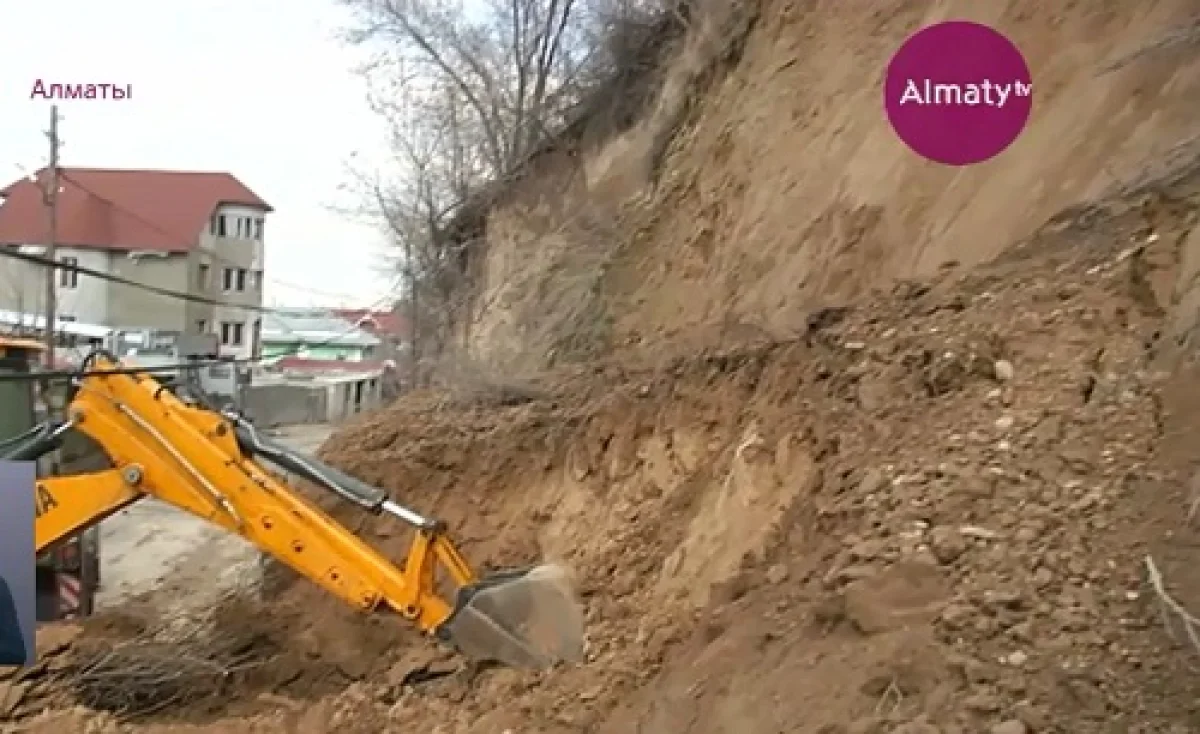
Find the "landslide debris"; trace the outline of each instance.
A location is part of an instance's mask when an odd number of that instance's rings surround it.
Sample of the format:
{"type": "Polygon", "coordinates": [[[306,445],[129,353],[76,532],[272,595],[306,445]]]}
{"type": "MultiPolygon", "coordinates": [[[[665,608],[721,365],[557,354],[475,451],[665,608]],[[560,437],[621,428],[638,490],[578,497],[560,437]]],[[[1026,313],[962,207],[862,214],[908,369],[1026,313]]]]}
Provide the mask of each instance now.
{"type": "MultiPolygon", "coordinates": [[[[509,564],[549,555],[576,566],[592,622],[588,665],[537,677],[501,671],[477,677],[451,676],[405,692],[386,712],[396,726],[449,726],[448,731],[893,732],[1185,732],[1198,727],[1187,645],[1177,646],[1162,628],[1162,600],[1146,583],[1145,556],[1152,555],[1174,575],[1188,572],[1187,463],[1168,441],[1200,417],[1179,403],[1178,341],[1164,338],[1179,265],[1197,247],[1194,184],[1127,192],[1108,204],[1071,212],[991,266],[902,284],[853,304],[816,312],[806,333],[793,339],[680,356],[660,368],[634,372],[611,363],[541,386],[557,396],[512,407],[447,410],[433,397],[396,405],[390,413],[339,434],[326,447],[327,458],[446,518],[475,556],[509,564]]],[[[396,529],[383,523],[373,535],[393,552],[403,548],[396,529]]]]}
{"type": "MultiPolygon", "coordinates": [[[[1195,122],[1171,100],[1190,89],[1183,43],[1093,85],[1091,61],[1117,47],[1113,27],[1159,28],[1185,4],[1161,2],[1124,17],[1109,9],[996,6],[1048,66],[1044,115],[1023,139],[1026,156],[961,175],[910,164],[907,151],[881,148],[875,83],[883,31],[895,36],[933,11],[911,3],[888,15],[857,13],[858,27],[787,3],[766,3],[741,61],[673,142],[635,254],[613,270],[625,308],[613,333],[624,350],[580,367],[561,368],[518,390],[420,393],[347,427],[324,448],[323,457],[416,508],[445,519],[469,556],[489,568],[551,558],[576,569],[589,621],[588,664],[541,674],[464,667],[395,620],[359,618],[314,588],[282,578],[278,595],[232,605],[215,622],[217,632],[250,642],[256,665],[227,684],[194,687],[198,697],[131,722],[81,694],[79,669],[98,654],[143,639],[145,624],[83,635],[52,626],[41,636],[66,635],[36,674],[0,676],[0,727],[27,732],[437,732],[443,734],[598,732],[869,734],[1180,734],[1200,730],[1193,648],[1164,592],[1184,608],[1200,610],[1200,574],[1191,519],[1200,399],[1195,390],[1197,156],[1193,145],[1171,149],[1170,169],[1094,203],[1067,209],[1015,246],[1008,246],[1062,204],[1075,202],[1195,122]],[[731,318],[711,332],[693,327],[733,308],[768,315],[770,331],[731,318]],[[894,282],[956,252],[971,265],[894,282]],[[773,304],[789,304],[799,281],[807,295],[800,317],[773,304]],[[1146,557],[1164,573],[1164,589],[1147,585],[1146,557]],[[842,67],[827,60],[854,58],[865,42],[873,60],[842,67]],[[1094,111],[1104,134],[1080,122],[1080,108],[1094,111]]],[[[408,546],[405,528],[337,507],[334,513],[399,561],[408,546]]],[[[513,256],[514,269],[537,270],[513,256]]]]}

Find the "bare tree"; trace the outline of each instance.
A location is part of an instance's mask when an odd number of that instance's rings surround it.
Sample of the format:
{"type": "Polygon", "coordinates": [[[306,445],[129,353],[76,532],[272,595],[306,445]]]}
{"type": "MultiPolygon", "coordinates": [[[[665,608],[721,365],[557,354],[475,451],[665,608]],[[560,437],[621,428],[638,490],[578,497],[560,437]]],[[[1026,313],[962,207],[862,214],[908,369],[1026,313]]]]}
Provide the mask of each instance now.
{"type": "Polygon", "coordinates": [[[442,236],[447,220],[475,187],[486,180],[486,163],[480,158],[478,138],[465,128],[462,95],[451,85],[443,85],[440,89],[426,85],[395,89],[389,101],[393,157],[386,175],[367,176],[357,171],[359,194],[367,200],[367,208],[385,227],[394,248],[387,258],[388,269],[399,274],[404,288],[399,303],[410,323],[408,381],[416,386],[422,383],[420,366],[425,356],[435,357],[444,349],[458,309],[455,300],[461,285],[461,269],[455,260],[456,248],[442,236]]]}
{"type": "Polygon", "coordinates": [[[394,263],[405,279],[404,305],[412,326],[410,380],[419,385],[419,367],[424,351],[439,353],[453,328],[461,274],[458,249],[441,236],[449,217],[479,187],[517,167],[560,124],[572,100],[568,92],[586,60],[575,0],[489,0],[467,4],[456,0],[338,0],[352,11],[357,23],[348,34],[350,42],[371,47],[376,61],[364,70],[373,90],[372,103],[389,122],[396,164],[386,184],[378,180],[364,181],[371,207],[386,225],[395,246],[394,263]]]}
{"type": "Polygon", "coordinates": [[[458,0],[339,0],[353,12],[356,24],[347,35],[350,42],[375,48],[378,57],[367,73],[377,79],[382,75],[411,89],[422,88],[443,101],[453,97],[459,130],[477,135],[478,152],[492,175],[501,174],[521,162],[550,131],[555,129],[575,99],[569,90],[577,89],[578,77],[591,55],[579,0],[485,0],[469,3],[458,0]]]}
{"type": "Polygon", "coordinates": [[[420,385],[419,365],[424,357],[437,357],[447,346],[469,303],[464,286],[464,245],[444,236],[448,223],[475,192],[508,176],[547,140],[562,129],[592,86],[610,72],[622,50],[613,46],[614,26],[623,19],[655,16],[661,0],[338,0],[355,18],[346,40],[373,51],[373,62],[364,69],[375,110],[389,122],[395,161],[385,178],[358,176],[370,209],[385,224],[395,248],[391,260],[405,282],[403,302],[412,327],[410,381],[420,385]]]}

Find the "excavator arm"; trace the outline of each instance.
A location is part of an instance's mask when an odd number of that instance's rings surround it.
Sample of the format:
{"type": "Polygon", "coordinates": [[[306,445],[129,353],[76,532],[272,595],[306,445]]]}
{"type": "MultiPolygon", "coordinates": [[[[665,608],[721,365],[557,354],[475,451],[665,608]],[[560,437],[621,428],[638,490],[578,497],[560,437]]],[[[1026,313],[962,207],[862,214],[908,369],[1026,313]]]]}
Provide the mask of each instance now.
{"type": "Polygon", "coordinates": [[[121,371],[115,358],[93,355],[86,375],[75,380],[65,423],[43,426],[8,447],[4,459],[33,459],[54,449],[67,430],[84,432],[107,454],[113,468],[88,474],[40,479],[36,487],[36,546],[40,553],[142,498],[153,497],[240,536],[352,606],[366,612],[391,611],[471,657],[491,660],[519,667],[545,667],[561,660],[579,661],[582,653],[582,621],[561,573],[549,565],[479,579],[447,535],[445,526],[391,500],[387,493],[266,438],[240,417],[186,404],[148,375],[121,371]],[[303,477],[374,514],[391,514],[415,529],[407,559],[398,566],[266,469],[260,458],[303,477]],[[450,600],[437,593],[446,581],[455,591],[450,600]]]}

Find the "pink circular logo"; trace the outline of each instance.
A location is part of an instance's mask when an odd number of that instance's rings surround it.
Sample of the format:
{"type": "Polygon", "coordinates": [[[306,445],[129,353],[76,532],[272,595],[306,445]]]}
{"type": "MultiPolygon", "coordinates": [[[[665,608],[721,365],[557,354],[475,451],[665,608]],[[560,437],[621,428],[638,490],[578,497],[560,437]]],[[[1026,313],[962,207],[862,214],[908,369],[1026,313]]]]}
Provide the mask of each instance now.
{"type": "Polygon", "coordinates": [[[1032,82],[1028,65],[1017,47],[1003,35],[988,26],[968,21],[947,21],[923,28],[907,39],[891,60],[885,77],[884,100],[887,118],[901,140],[916,153],[928,159],[948,165],[962,166],[986,161],[1004,151],[1023,131],[1032,111],[1032,82]]]}

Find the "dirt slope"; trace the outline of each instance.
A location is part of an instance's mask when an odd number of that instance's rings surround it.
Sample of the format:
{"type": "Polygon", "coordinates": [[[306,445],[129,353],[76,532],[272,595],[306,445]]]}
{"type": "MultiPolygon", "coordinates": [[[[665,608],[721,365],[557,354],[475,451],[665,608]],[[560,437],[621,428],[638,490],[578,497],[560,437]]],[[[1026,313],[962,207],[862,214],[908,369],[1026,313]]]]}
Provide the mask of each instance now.
{"type": "MultiPolygon", "coordinates": [[[[448,731],[860,732],[971,732],[983,731],[1182,732],[1197,728],[1187,651],[1172,649],[1160,627],[1159,600],[1144,584],[1143,553],[1152,552],[1175,579],[1181,571],[1170,537],[1187,531],[1180,521],[1189,466],[1165,451],[1164,438],[1196,422],[1197,413],[1180,412],[1161,334],[1185,238],[1195,225],[1195,197],[1180,206],[1158,196],[1129,211],[1129,198],[1074,214],[1007,258],[959,281],[952,273],[929,284],[903,284],[844,313],[831,311],[804,339],[682,358],[663,370],[624,374],[608,367],[558,386],[557,398],[504,409],[399,406],[388,420],[340,435],[328,455],[448,518],[479,555],[498,562],[523,562],[535,552],[569,561],[580,571],[592,621],[591,663],[537,680],[509,673],[434,682],[413,690],[388,714],[398,727],[457,721],[448,731]]],[[[1195,195],[1195,180],[1170,195],[1195,195]]]]}
{"type": "MultiPolygon", "coordinates": [[[[194,673],[194,699],[131,725],[78,707],[80,664],[135,632],[101,625],[71,644],[46,638],[47,662],[33,673],[0,680],[0,712],[28,731],[565,733],[798,734],[1182,734],[1200,729],[1193,647],[1163,624],[1179,618],[1147,580],[1148,554],[1181,604],[1200,610],[1195,530],[1189,521],[1200,414],[1194,356],[1200,264],[1200,148],[1195,144],[1196,32],[1168,35],[1197,7],[1185,2],[1077,5],[902,3],[889,12],[858,4],[764,2],[714,25],[740,39],[726,55],[728,66],[682,114],[664,102],[640,129],[569,168],[526,183],[489,220],[488,282],[472,347],[493,364],[524,373],[584,346],[615,352],[540,375],[525,394],[424,392],[339,432],[322,451],[329,460],[448,523],[470,557],[491,567],[557,558],[577,570],[589,621],[588,664],[539,675],[464,669],[394,620],[362,620],[303,583],[276,599],[222,608],[215,623],[225,651],[254,658],[253,668],[220,680],[194,673]],[[954,172],[917,162],[884,129],[876,85],[886,53],[916,25],[950,15],[994,22],[1018,40],[1035,71],[1035,120],[1010,153],[978,169],[954,172]],[[674,132],[648,192],[645,155],[666,125],[674,132]]],[[[403,528],[338,510],[338,515],[399,559],[409,540],[403,528]]],[[[695,84],[697,47],[687,47],[665,96],[695,84]]]]}
{"type": "Polygon", "coordinates": [[[933,273],[947,259],[971,265],[990,259],[1063,208],[1091,199],[1197,132],[1191,103],[1200,91],[1195,2],[1176,0],[1139,3],[931,2],[857,3],[765,1],[722,4],[742,11],[721,13],[692,38],[671,70],[659,108],[631,132],[583,156],[547,162],[536,178],[515,189],[489,219],[485,279],[472,346],[483,360],[519,373],[577,352],[643,343],[649,345],[699,326],[793,334],[816,306],[840,305],[893,278],[933,273]],[[913,29],[950,16],[993,24],[1018,43],[1033,70],[1035,102],[1029,127],[1007,153],[983,165],[956,170],[923,161],[903,147],[880,112],[880,81],[889,56],[913,29]],[[704,69],[716,77],[697,100],[678,92],[702,85],[704,69]],[[711,69],[710,59],[732,56],[737,63],[711,69]]]}

